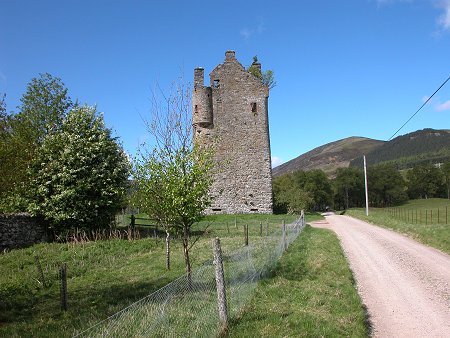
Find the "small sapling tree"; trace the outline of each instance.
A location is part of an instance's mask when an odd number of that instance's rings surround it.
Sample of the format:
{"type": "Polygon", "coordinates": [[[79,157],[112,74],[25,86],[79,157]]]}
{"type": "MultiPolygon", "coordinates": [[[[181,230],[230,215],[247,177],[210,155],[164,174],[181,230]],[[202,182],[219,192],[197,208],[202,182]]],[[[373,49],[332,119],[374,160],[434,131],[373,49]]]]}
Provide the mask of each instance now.
{"type": "Polygon", "coordinates": [[[272,70],[268,70],[264,72],[261,69],[261,65],[258,61],[257,55],[253,57],[253,62],[248,69],[249,72],[261,80],[261,82],[265,85],[270,89],[274,88],[276,85],[274,74],[272,70]]]}
{"type": "Polygon", "coordinates": [[[166,232],[182,238],[184,259],[187,274],[190,275],[191,269],[189,254],[190,249],[195,242],[190,243],[190,232],[192,225],[203,218],[205,209],[210,205],[209,189],[212,182],[211,175],[212,162],[211,149],[207,149],[194,143],[191,115],[191,91],[187,85],[183,83],[173,85],[170,95],[166,96],[160,91],[152,95],[151,121],[145,121],[148,133],[152,136],[153,145],[144,144],[140,150],[134,166],[134,171],[139,207],[165,228],[166,232]]]}

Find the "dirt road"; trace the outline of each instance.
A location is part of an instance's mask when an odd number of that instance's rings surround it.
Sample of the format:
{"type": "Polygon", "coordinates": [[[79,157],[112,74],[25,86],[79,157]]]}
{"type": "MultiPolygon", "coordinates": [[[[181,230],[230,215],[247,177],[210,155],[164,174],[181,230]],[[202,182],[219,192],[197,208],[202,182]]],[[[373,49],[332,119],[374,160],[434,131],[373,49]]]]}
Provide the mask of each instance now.
{"type": "Polygon", "coordinates": [[[432,248],[427,247],[392,231],[371,225],[362,221],[346,216],[331,215],[326,217],[326,221],[319,221],[312,224],[317,227],[328,228],[336,232],[353,271],[357,284],[358,291],[368,311],[373,337],[450,337],[450,256],[432,248]]]}

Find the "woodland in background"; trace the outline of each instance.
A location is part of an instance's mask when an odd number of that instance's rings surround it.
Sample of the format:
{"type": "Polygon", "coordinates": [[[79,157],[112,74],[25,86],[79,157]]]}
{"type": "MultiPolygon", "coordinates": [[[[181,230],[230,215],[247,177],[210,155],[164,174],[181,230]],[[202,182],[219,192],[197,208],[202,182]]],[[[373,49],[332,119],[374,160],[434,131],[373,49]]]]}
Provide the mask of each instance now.
{"type": "MultiPolygon", "coordinates": [[[[336,172],[336,176],[330,180],[322,170],[300,171],[274,178],[273,184],[274,196],[274,213],[295,213],[302,209],[316,211],[321,211],[329,209],[342,210],[355,207],[361,207],[365,206],[364,177],[363,170],[355,167],[339,168],[336,172]]],[[[373,207],[388,207],[402,204],[409,199],[446,198],[450,199],[450,161],[436,165],[431,163],[422,164],[407,170],[399,171],[395,165],[387,163],[368,167],[367,172],[368,179],[369,205],[373,207]]]]}

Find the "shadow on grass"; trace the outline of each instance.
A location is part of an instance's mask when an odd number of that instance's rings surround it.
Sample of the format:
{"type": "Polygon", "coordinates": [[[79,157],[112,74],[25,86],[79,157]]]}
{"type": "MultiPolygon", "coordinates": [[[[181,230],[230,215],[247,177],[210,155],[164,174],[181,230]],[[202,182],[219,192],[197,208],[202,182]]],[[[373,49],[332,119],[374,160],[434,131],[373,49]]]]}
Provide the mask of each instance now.
{"type": "Polygon", "coordinates": [[[0,327],[16,323],[23,323],[35,321],[39,316],[43,322],[59,319],[64,315],[70,317],[74,320],[83,323],[103,320],[133,303],[149,295],[172,281],[168,276],[151,282],[138,282],[118,283],[104,287],[100,284],[93,283],[88,289],[77,288],[71,285],[71,280],[68,281],[68,310],[65,315],[60,307],[60,299],[59,286],[56,285],[49,289],[23,290],[16,290],[14,297],[9,297],[7,304],[4,297],[2,300],[1,312],[0,319],[0,327]],[[95,314],[95,318],[91,318],[92,314],[95,314]]]}

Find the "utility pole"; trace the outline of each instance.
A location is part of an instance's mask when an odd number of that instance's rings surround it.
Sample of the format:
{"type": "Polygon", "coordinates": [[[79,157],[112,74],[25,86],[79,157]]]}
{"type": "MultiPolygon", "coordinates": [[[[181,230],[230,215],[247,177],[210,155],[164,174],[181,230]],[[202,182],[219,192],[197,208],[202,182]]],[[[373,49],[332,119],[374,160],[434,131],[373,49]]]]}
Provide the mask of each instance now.
{"type": "Polygon", "coordinates": [[[366,212],[366,216],[370,215],[369,214],[368,197],[368,193],[367,176],[366,159],[365,155],[363,155],[364,163],[364,168],[365,186],[365,198],[366,212]]]}

